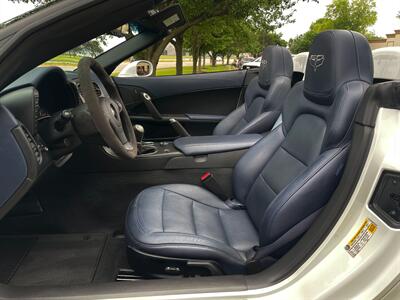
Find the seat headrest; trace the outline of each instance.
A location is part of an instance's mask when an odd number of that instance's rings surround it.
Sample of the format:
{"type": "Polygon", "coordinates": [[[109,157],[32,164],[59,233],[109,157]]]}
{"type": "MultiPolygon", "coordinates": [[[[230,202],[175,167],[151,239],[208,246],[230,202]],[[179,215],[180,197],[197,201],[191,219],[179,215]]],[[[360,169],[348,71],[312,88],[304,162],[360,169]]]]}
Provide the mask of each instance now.
{"type": "Polygon", "coordinates": [[[336,90],[346,82],[357,81],[363,81],[371,85],[373,76],[373,61],[370,47],[365,37],[358,33],[350,31],[340,30],[331,30],[320,33],[315,39],[310,49],[306,70],[304,86],[304,94],[307,99],[315,103],[323,105],[331,105],[334,101],[336,90]]]}
{"type": "Polygon", "coordinates": [[[290,53],[286,48],[278,46],[269,46],[264,49],[259,73],[259,83],[261,87],[266,88],[270,86],[272,80],[277,77],[284,76],[292,79],[293,71],[293,62],[292,57],[290,53]]]}

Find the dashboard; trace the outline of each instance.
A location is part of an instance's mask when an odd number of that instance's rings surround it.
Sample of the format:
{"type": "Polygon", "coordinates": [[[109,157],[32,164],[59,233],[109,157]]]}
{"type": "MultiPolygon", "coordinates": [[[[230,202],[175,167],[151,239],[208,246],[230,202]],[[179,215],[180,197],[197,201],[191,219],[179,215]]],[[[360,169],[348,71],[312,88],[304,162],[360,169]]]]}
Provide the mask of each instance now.
{"type": "Polygon", "coordinates": [[[33,136],[37,135],[38,122],[51,116],[56,113],[66,109],[73,108],[79,105],[80,97],[76,85],[73,81],[69,81],[65,73],[61,68],[54,67],[48,68],[37,68],[29,72],[7,87],[0,93],[0,103],[7,107],[14,115],[30,132],[33,136]]]}
{"type": "MultiPolygon", "coordinates": [[[[0,92],[0,166],[0,187],[3,191],[0,195],[0,219],[14,206],[50,166],[61,167],[71,158],[74,152],[82,143],[82,137],[90,136],[97,141],[97,130],[93,123],[82,94],[79,90],[79,84],[76,73],[65,72],[59,67],[39,67],[29,72],[8,86],[0,92]]],[[[98,78],[93,77],[93,86],[96,93],[99,97],[107,96],[107,91],[98,78]]]]}
{"type": "Polygon", "coordinates": [[[70,111],[78,107],[84,101],[78,90],[77,78],[68,78],[66,73],[62,69],[55,67],[48,68],[36,68],[23,76],[0,92],[0,166],[0,186],[4,192],[0,194],[0,220],[31,187],[36,180],[52,165],[61,166],[71,157],[73,152],[81,142],[71,122],[65,122],[62,128],[56,126],[65,111],[70,111]]]}

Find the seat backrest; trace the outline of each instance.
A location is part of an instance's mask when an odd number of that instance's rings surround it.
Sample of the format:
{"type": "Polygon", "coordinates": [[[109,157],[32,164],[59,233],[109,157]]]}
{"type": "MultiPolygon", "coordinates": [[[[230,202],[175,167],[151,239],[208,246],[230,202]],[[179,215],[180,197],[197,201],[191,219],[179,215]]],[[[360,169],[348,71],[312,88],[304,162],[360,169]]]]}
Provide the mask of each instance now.
{"type": "Polygon", "coordinates": [[[284,99],[291,87],[291,83],[293,71],[293,62],[290,52],[285,48],[278,46],[268,46],[264,50],[260,68],[259,75],[252,80],[246,90],[245,95],[245,103],[234,111],[218,124],[214,131],[214,135],[230,135],[250,133],[263,133],[270,130],[281,113],[284,99]]]}
{"type": "Polygon", "coordinates": [[[307,230],[303,221],[314,215],[327,203],[337,186],[345,163],[351,139],[351,129],[357,108],[366,90],[373,80],[373,65],[371,51],[367,40],[355,31],[325,31],[317,36],[311,47],[304,82],[300,82],[293,87],[285,100],[282,124],[271,132],[244,155],[235,168],[233,176],[234,193],[237,200],[246,205],[249,214],[260,235],[260,246],[270,245],[298,226],[303,226],[302,230],[307,230]]]}

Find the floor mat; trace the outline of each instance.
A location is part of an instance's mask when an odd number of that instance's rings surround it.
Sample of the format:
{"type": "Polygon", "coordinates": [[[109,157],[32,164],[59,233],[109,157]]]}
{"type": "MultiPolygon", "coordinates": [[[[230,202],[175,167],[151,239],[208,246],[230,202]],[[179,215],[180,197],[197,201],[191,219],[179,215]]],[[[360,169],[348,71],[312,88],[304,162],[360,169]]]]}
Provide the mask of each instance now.
{"type": "Polygon", "coordinates": [[[29,237],[0,237],[0,282],[18,286],[34,286],[51,285],[55,286],[66,285],[87,284],[95,281],[100,282],[113,281],[118,271],[120,258],[125,247],[124,239],[116,239],[109,237],[105,234],[88,234],[86,235],[64,235],[29,237]]]}

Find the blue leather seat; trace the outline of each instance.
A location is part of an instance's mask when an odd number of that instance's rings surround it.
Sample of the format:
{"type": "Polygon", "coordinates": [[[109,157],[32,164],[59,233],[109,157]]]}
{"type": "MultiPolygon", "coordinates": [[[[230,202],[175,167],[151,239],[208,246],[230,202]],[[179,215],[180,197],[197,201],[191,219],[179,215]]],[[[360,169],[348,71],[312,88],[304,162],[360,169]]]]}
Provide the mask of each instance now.
{"type": "Polygon", "coordinates": [[[271,132],[247,152],[236,165],[233,176],[233,189],[235,200],[243,204],[245,209],[236,209],[201,187],[177,184],[154,187],[144,190],[130,206],[126,221],[126,231],[129,248],[141,257],[152,257],[190,261],[212,261],[226,274],[245,273],[252,262],[274,255],[295,241],[305,232],[328,201],[338,185],[346,160],[352,136],[352,125],[357,108],[366,90],[373,80],[373,67],[371,51],[367,40],[360,34],[349,31],[327,31],[317,36],[311,48],[306,73],[306,79],[293,87],[287,96],[283,109],[283,123],[271,132]]]}
{"type": "Polygon", "coordinates": [[[245,103],[235,110],[217,125],[214,131],[214,135],[230,135],[254,133],[264,133],[270,131],[281,113],[284,100],[291,87],[293,71],[293,61],[290,52],[285,48],[278,46],[269,46],[264,49],[259,75],[251,81],[246,90],[245,97],[245,103]]]}

